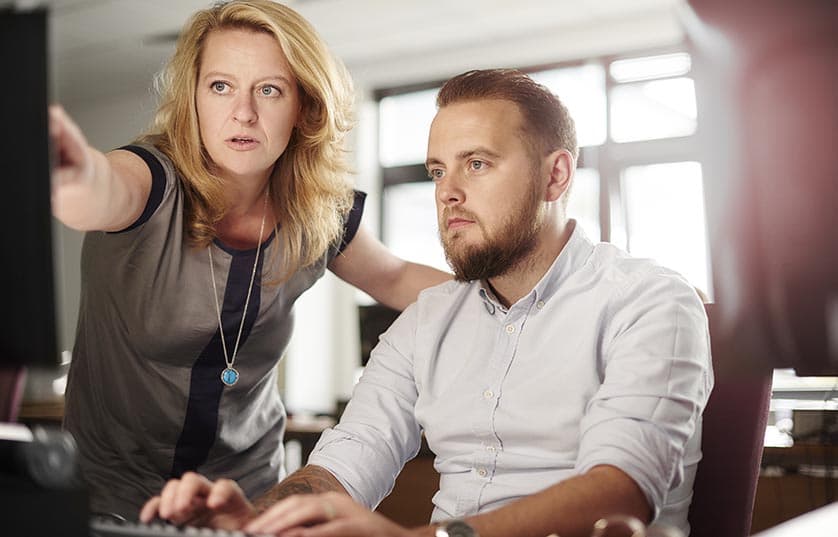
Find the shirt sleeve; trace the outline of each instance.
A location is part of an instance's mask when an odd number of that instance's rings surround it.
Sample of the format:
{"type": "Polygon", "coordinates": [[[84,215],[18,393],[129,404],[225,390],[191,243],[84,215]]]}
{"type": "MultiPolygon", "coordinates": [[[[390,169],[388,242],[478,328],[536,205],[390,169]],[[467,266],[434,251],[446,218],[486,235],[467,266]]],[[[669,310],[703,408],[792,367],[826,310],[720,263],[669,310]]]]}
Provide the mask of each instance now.
{"type": "Polygon", "coordinates": [[[334,255],[340,254],[352,240],[355,236],[359,228],[364,209],[365,203],[366,193],[354,190],[353,206],[348,213],[344,223],[344,231],[338,248],[334,255]]]}
{"type": "Polygon", "coordinates": [[[373,509],[392,490],[395,480],[405,463],[418,453],[421,440],[421,429],[413,413],[418,394],[414,377],[412,352],[415,336],[416,312],[414,304],[407,308],[380,339],[379,344],[372,350],[370,358],[339,423],[333,428],[323,432],[307,463],[320,466],[331,472],[356,501],[373,509]]]}
{"type": "Polygon", "coordinates": [[[166,186],[166,175],[164,167],[159,158],[146,148],[139,145],[126,145],[117,149],[128,151],[140,157],[146,164],[151,172],[152,182],[149,196],[143,211],[136,221],[123,230],[116,232],[119,233],[130,231],[142,225],[147,222],[162,203],[166,186]]]}
{"type": "Polygon", "coordinates": [[[707,318],[702,304],[693,288],[673,272],[653,271],[625,289],[615,300],[603,341],[602,385],[588,404],[580,427],[580,445],[576,468],[581,474],[597,465],[613,465],[628,474],[644,492],[657,517],[669,490],[682,482],[685,448],[695,429],[708,398],[713,383],[707,318]]]}

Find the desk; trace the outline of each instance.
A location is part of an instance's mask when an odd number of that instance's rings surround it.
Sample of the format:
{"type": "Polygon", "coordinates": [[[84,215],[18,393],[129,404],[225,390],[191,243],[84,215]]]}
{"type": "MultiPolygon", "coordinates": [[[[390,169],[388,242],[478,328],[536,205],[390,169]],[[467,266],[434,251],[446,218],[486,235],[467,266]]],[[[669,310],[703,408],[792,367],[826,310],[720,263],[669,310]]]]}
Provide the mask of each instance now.
{"type": "Polygon", "coordinates": [[[838,498],[838,445],[799,444],[787,448],[769,447],[764,448],[762,463],[762,471],[757,484],[753,521],[751,529],[754,534],[833,502],[838,498]]]}
{"type": "Polygon", "coordinates": [[[22,403],[18,417],[18,422],[29,424],[38,423],[47,424],[60,425],[62,421],[64,412],[64,403],[63,399],[55,399],[55,400],[32,402],[26,401],[22,403]]]}
{"type": "Polygon", "coordinates": [[[833,537],[838,524],[838,503],[833,503],[829,505],[807,513],[756,535],[753,537],[798,537],[802,536],[811,537],[833,537]]]}

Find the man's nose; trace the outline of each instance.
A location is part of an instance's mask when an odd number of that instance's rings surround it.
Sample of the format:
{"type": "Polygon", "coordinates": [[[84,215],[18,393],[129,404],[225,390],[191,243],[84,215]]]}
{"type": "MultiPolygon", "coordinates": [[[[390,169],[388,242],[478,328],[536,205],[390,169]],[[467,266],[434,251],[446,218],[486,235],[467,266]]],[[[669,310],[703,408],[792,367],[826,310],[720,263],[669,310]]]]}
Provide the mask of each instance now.
{"type": "Polygon", "coordinates": [[[436,188],[436,193],[438,201],[445,206],[453,206],[463,203],[465,199],[465,194],[460,179],[453,175],[448,175],[437,181],[436,188]]]}

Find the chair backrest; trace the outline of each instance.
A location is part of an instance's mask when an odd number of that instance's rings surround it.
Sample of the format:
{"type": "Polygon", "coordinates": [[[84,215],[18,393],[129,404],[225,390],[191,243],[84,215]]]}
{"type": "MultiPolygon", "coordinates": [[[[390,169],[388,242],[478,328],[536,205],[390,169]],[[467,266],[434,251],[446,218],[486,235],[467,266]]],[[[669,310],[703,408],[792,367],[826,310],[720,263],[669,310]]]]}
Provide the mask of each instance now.
{"type": "Polygon", "coordinates": [[[707,304],[707,311],[710,324],[712,355],[715,377],[715,385],[703,415],[702,458],[697,469],[692,501],[689,511],[690,537],[744,537],[750,534],[752,514],[761,460],[771,392],[772,371],[769,366],[760,371],[745,371],[736,367],[737,355],[736,350],[724,344],[720,338],[713,338],[716,322],[712,304],[707,304]]]}
{"type": "Polygon", "coordinates": [[[5,422],[12,422],[16,421],[24,386],[25,376],[25,370],[22,366],[14,365],[0,365],[0,423],[5,422]]]}

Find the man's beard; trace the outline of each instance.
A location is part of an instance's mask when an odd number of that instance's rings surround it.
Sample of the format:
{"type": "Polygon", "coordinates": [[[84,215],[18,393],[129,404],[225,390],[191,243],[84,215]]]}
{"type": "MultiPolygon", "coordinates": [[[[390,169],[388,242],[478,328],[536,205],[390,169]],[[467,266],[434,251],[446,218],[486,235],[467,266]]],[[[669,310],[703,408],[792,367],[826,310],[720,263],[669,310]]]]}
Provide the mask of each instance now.
{"type": "MultiPolygon", "coordinates": [[[[507,216],[493,237],[489,237],[485,228],[476,221],[485,239],[482,244],[457,246],[454,238],[449,235],[440,234],[447,262],[454,272],[454,276],[457,281],[466,281],[483,280],[504,275],[526,261],[537,245],[539,232],[543,225],[543,212],[541,206],[540,192],[531,183],[532,195],[524,199],[520,208],[507,216]]],[[[448,219],[444,215],[443,222],[448,219]]]]}

